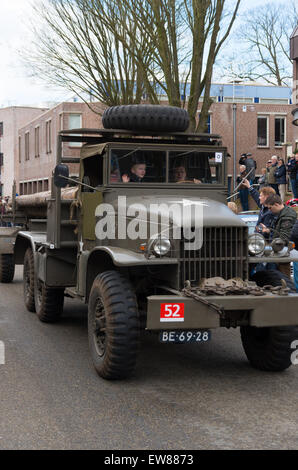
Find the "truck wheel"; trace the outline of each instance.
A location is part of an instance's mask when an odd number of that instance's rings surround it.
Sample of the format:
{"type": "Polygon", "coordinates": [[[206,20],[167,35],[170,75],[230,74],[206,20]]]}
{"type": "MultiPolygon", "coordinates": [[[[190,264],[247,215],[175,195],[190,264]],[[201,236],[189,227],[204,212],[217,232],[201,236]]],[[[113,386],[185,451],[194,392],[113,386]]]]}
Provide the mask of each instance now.
{"type": "Polygon", "coordinates": [[[63,311],[64,297],[64,289],[50,288],[46,286],[43,282],[39,280],[35,281],[35,306],[37,315],[41,322],[52,323],[57,321],[60,317],[63,311]]]}
{"type": "MultiPolygon", "coordinates": [[[[298,328],[290,326],[282,327],[268,327],[260,328],[248,326],[240,328],[242,344],[247,357],[253,367],[266,371],[281,371],[287,368],[291,365],[291,353],[292,355],[291,342],[298,338],[298,328]]],[[[281,285],[281,279],[285,280],[288,287],[291,291],[296,292],[295,286],[290,279],[278,270],[259,271],[251,278],[260,286],[271,285],[275,287],[281,285]]]]}
{"type": "Polygon", "coordinates": [[[107,271],[95,277],[90,295],[88,309],[88,329],[89,345],[94,365],[97,372],[100,376],[106,379],[122,379],[131,375],[135,368],[139,344],[140,326],[136,297],[128,280],[116,271],[107,271]]]}
{"type": "Polygon", "coordinates": [[[34,285],[34,257],[32,249],[28,248],[25,253],[24,259],[23,282],[24,303],[28,311],[35,312],[34,285]]]}
{"type": "Polygon", "coordinates": [[[9,283],[13,281],[15,269],[14,259],[14,255],[12,254],[0,254],[0,282],[5,283],[9,283]]]}
{"type": "Polygon", "coordinates": [[[133,130],[163,132],[184,132],[187,128],[189,124],[189,116],[186,110],[177,107],[156,105],[122,105],[120,106],[114,106],[106,109],[103,114],[102,121],[104,128],[133,130]]]}
{"type": "Polygon", "coordinates": [[[298,338],[298,327],[272,327],[260,328],[247,326],[240,328],[243,347],[247,357],[253,367],[260,370],[267,371],[282,371],[291,366],[291,355],[294,351],[291,347],[292,342],[298,338]]]}

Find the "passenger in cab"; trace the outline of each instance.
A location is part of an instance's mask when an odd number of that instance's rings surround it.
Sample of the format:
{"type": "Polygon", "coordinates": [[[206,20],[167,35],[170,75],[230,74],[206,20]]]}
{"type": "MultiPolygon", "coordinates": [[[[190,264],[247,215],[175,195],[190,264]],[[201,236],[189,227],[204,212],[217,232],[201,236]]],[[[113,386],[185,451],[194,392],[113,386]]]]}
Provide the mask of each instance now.
{"type": "Polygon", "coordinates": [[[143,182],[143,180],[146,174],[146,163],[143,158],[137,156],[137,157],[133,158],[132,161],[132,165],[129,172],[122,175],[122,182],[126,183],[130,182],[134,182],[138,183],[143,182]]]}
{"type": "Polygon", "coordinates": [[[195,178],[189,178],[187,175],[186,171],[185,166],[181,165],[182,166],[177,166],[173,171],[174,178],[174,182],[181,183],[185,183],[183,182],[190,183],[188,182],[193,183],[199,184],[202,182],[201,181],[195,178]]]}

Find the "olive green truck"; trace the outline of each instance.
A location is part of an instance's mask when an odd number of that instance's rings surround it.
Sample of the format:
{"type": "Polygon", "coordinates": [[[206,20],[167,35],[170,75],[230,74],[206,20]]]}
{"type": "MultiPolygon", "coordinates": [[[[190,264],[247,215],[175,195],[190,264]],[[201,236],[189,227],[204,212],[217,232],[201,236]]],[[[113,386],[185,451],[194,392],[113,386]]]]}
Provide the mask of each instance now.
{"type": "Polygon", "coordinates": [[[214,328],[240,328],[242,344],[248,359],[253,366],[261,370],[280,371],[290,367],[293,341],[298,340],[298,295],[293,291],[291,282],[276,270],[258,271],[253,278],[254,267],[266,262],[289,263],[289,248],[268,242],[259,234],[249,235],[247,225],[227,207],[227,149],[223,147],[219,136],[211,134],[192,134],[185,132],[188,122],[185,111],[162,106],[139,105],[107,109],[103,117],[104,129],[79,129],[60,132],[57,139],[57,165],[53,171],[52,186],[49,192],[14,197],[12,211],[2,219],[12,226],[0,227],[0,280],[7,283],[13,281],[15,265],[24,265],[23,278],[24,300],[27,310],[35,312],[42,322],[55,322],[62,315],[65,296],[79,299],[88,305],[88,333],[90,350],[95,368],[100,376],[107,379],[121,379],[132,374],[136,365],[141,329],[158,333],[159,341],[166,343],[200,343],[202,348],[211,339],[214,328]],[[68,142],[76,142],[81,146],[80,157],[67,157],[68,142]],[[78,168],[79,179],[69,177],[69,164],[78,168]]]}

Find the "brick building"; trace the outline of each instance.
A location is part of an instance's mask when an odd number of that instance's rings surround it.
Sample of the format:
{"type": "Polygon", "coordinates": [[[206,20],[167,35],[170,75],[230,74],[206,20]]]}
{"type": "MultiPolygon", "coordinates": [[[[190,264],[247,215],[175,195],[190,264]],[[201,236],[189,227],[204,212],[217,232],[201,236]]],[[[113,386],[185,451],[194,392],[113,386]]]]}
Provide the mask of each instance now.
{"type": "Polygon", "coordinates": [[[17,154],[18,156],[18,131],[26,123],[46,111],[46,108],[22,107],[12,106],[14,107],[0,108],[0,195],[2,196],[11,195],[13,181],[18,175],[17,154]]]}
{"type": "Polygon", "coordinates": [[[253,84],[237,84],[219,85],[213,84],[211,90],[211,95],[214,101],[209,112],[209,131],[222,136],[223,144],[227,147],[231,157],[228,163],[228,175],[233,176],[234,157],[236,161],[236,173],[240,167],[238,163],[241,153],[251,152],[257,163],[257,173],[258,175],[268,159],[274,155],[285,158],[291,154],[293,145],[291,93],[291,87],[278,87],[253,84]],[[234,134],[234,122],[236,123],[234,134]]]}
{"type": "MultiPolygon", "coordinates": [[[[101,127],[101,121],[100,116],[92,112],[86,104],[77,102],[65,102],[58,105],[35,118],[19,129],[18,140],[18,164],[19,170],[16,178],[17,186],[17,191],[21,194],[29,194],[49,189],[52,172],[56,162],[56,140],[58,132],[62,130],[80,128],[96,128],[101,127]]],[[[70,142],[69,144],[64,144],[63,151],[63,156],[68,157],[75,157],[79,156],[80,150],[80,144],[70,142]]],[[[77,165],[70,165],[70,177],[78,176],[78,170],[77,165]]]]}
{"type": "MultiPolygon", "coordinates": [[[[211,88],[211,95],[214,101],[209,111],[209,132],[221,135],[223,142],[231,156],[228,163],[228,173],[231,179],[235,162],[237,174],[239,167],[238,163],[241,153],[251,152],[257,163],[257,175],[266,162],[273,154],[285,158],[290,155],[294,147],[293,136],[291,94],[291,88],[259,85],[233,83],[235,84],[213,84],[211,88]]],[[[11,194],[12,179],[16,179],[18,194],[28,194],[49,189],[52,171],[56,162],[56,140],[59,130],[86,127],[97,128],[101,127],[100,116],[91,111],[87,104],[76,102],[63,102],[51,109],[25,108],[9,108],[0,110],[0,134],[2,122],[3,136],[0,141],[1,148],[4,158],[4,165],[2,173],[3,195],[11,194]],[[18,120],[5,117],[15,115],[19,116],[18,120]]],[[[70,157],[79,156],[80,146],[74,143],[64,144],[63,152],[64,156],[70,157]]],[[[76,165],[70,165],[70,176],[76,176],[78,172],[76,165]]],[[[200,111],[201,101],[199,102],[198,116],[200,111]]]]}

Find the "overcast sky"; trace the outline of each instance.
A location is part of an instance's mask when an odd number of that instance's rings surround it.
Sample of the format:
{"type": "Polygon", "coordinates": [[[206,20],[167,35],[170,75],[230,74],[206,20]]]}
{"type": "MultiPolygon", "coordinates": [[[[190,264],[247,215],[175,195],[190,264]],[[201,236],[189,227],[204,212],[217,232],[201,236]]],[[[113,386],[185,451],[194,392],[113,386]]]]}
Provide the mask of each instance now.
{"type": "MultiPolygon", "coordinates": [[[[30,36],[26,28],[29,19],[32,14],[32,0],[0,0],[1,4],[0,17],[0,107],[16,105],[38,105],[42,106],[49,102],[65,100],[71,98],[71,93],[66,90],[61,90],[50,88],[39,80],[28,77],[28,73],[22,65],[16,51],[20,49],[30,40],[30,36]]],[[[242,12],[249,8],[260,6],[264,4],[264,0],[242,0],[242,12]]],[[[273,2],[279,2],[284,0],[270,0],[273,2]]]]}

